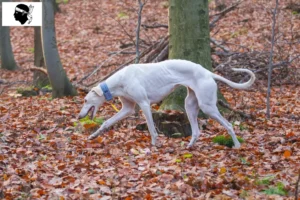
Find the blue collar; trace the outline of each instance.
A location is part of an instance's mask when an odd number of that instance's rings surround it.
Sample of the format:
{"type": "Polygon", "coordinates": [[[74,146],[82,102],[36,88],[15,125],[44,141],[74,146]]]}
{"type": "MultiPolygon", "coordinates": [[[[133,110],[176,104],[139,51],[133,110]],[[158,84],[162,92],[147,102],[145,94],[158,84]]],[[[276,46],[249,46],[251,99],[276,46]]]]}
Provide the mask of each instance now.
{"type": "Polygon", "coordinates": [[[106,83],[104,82],[102,83],[100,83],[100,87],[102,90],[106,100],[109,101],[113,99],[112,95],[106,83]]]}

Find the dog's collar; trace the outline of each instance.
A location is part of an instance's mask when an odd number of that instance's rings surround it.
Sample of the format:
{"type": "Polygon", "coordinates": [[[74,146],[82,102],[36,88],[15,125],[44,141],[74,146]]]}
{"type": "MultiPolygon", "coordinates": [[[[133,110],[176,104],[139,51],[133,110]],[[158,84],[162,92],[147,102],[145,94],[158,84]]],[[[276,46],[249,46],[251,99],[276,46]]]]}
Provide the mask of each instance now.
{"type": "Polygon", "coordinates": [[[106,83],[104,82],[102,83],[100,83],[100,87],[103,92],[104,96],[107,101],[109,101],[113,99],[112,95],[106,83]]]}

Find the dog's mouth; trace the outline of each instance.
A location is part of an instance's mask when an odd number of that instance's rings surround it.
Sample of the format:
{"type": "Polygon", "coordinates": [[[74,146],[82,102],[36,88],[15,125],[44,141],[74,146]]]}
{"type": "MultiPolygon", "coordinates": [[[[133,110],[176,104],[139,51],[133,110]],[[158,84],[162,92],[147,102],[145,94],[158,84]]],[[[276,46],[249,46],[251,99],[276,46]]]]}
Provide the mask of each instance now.
{"type": "Polygon", "coordinates": [[[94,114],[95,106],[90,106],[92,107],[88,110],[87,115],[90,111],[91,112],[89,118],[90,116],[91,121],[94,117],[94,114]]]}

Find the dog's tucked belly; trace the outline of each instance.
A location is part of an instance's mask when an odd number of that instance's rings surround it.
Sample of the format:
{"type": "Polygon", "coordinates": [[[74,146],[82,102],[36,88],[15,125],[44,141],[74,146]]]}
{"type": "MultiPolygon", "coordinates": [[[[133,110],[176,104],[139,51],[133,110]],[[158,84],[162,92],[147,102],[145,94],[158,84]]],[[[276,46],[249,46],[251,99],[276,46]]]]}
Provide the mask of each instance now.
{"type": "Polygon", "coordinates": [[[162,86],[164,87],[157,88],[154,90],[148,91],[147,94],[149,100],[151,104],[154,103],[160,102],[161,101],[174,90],[177,86],[178,85],[173,84],[172,85],[162,86]]]}

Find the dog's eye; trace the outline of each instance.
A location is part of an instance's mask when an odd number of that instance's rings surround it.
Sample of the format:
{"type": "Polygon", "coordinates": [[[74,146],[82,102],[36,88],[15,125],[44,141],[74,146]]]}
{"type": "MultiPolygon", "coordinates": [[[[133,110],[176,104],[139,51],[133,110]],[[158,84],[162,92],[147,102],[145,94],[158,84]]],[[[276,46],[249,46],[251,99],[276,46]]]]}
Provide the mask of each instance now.
{"type": "Polygon", "coordinates": [[[84,99],[84,103],[87,103],[87,101],[88,100],[84,99]]]}

